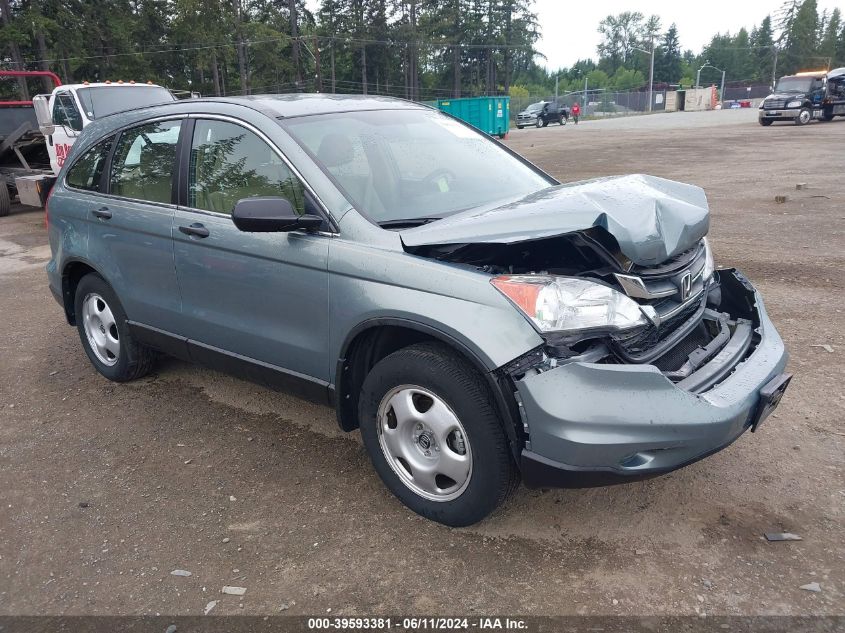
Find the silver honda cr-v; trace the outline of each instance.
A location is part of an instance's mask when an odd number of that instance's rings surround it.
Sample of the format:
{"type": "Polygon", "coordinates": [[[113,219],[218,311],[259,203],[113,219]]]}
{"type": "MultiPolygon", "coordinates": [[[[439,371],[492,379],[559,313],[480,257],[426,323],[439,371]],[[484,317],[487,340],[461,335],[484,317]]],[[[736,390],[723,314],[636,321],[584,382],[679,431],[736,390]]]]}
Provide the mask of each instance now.
{"type": "Polygon", "coordinates": [[[716,270],[706,237],[709,219],[704,193],[697,187],[641,175],[562,184],[472,127],[427,107],[387,98],[301,95],[186,101],[111,115],[85,128],[49,199],[50,286],[95,369],[112,381],[129,381],[150,371],[159,352],[209,365],[276,388],[291,389],[335,407],[339,424],[347,432],[359,427],[379,477],[410,509],[448,525],[471,525],[495,509],[521,479],[529,486],[582,486],[627,481],[671,471],[721,449],[760,424],[777,404],[788,383],[785,348],[752,284],[735,269],[716,270]]]}

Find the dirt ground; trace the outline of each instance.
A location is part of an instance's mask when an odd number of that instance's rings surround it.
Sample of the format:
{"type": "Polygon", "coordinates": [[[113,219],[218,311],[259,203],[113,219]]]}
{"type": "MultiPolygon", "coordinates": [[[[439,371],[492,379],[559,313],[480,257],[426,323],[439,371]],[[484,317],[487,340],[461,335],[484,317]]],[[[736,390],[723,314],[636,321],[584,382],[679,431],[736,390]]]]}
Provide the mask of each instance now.
{"type": "Polygon", "coordinates": [[[220,600],[213,614],[389,614],[845,614],[845,424],[843,286],[845,282],[845,121],[760,128],[751,112],[661,115],[512,132],[508,144],[563,181],[640,171],[704,186],[713,209],[711,236],[718,264],[739,267],[757,284],[791,352],[792,385],[779,410],[755,435],[747,434],[728,449],[673,474],[645,482],[600,489],[532,491],[522,488],[497,514],[471,529],[449,529],[416,517],[400,505],[378,481],[357,436],[339,433],[332,411],[224,375],[171,360],[161,362],[152,376],[128,385],[111,384],[95,373],[47,289],[44,265],[48,256],[42,211],[18,211],[0,221],[0,589],[0,614],[201,614],[209,601],[220,600]],[[774,531],[797,532],[803,541],[767,543],[761,534],[774,531]],[[248,588],[243,598],[219,593],[225,584],[248,588]],[[820,593],[798,588],[810,582],[820,582],[820,593]],[[190,578],[170,575],[176,568],[191,571],[190,578]],[[774,204],[775,194],[788,195],[786,204],[774,204]]]}

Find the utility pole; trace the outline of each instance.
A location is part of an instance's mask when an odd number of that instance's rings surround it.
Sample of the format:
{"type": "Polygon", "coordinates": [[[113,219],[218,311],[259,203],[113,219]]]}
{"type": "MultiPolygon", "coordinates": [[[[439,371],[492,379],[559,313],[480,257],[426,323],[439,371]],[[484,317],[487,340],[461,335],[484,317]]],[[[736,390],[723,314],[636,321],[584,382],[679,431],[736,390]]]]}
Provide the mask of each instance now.
{"type": "Polygon", "coordinates": [[[653,86],[654,70],[655,52],[656,48],[652,38],[651,43],[651,51],[635,47],[631,47],[637,50],[649,54],[650,54],[649,88],[649,97],[648,112],[653,112],[653,86]]]}
{"type": "Polygon", "coordinates": [[[649,100],[648,111],[651,112],[653,111],[653,103],[654,99],[653,88],[654,73],[655,53],[655,47],[652,39],[651,54],[650,66],[649,81],[649,100]]]}
{"type": "Polygon", "coordinates": [[[556,105],[558,101],[558,93],[559,79],[559,75],[556,75],[555,80],[555,101],[556,105]]]}
{"type": "Polygon", "coordinates": [[[316,75],[316,92],[322,92],[322,76],[320,56],[319,41],[316,35],[313,39],[315,51],[314,53],[315,57],[316,75]]]}
{"type": "Polygon", "coordinates": [[[584,94],[582,106],[582,113],[585,117],[586,113],[587,102],[588,92],[587,94],[588,86],[588,78],[585,74],[584,90],[584,94]]]}
{"type": "Polygon", "coordinates": [[[776,84],[777,78],[777,72],[778,54],[779,50],[777,46],[773,44],[774,52],[774,57],[772,73],[771,89],[773,90],[776,84]]]}

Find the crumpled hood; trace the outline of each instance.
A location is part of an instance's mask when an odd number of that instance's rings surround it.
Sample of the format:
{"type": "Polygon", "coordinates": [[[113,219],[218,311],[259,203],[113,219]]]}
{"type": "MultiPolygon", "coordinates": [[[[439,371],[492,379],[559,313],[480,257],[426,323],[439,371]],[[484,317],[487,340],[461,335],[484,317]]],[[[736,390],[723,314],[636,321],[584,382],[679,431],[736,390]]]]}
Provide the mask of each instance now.
{"type": "Polygon", "coordinates": [[[401,231],[400,236],[404,245],[410,247],[466,243],[511,243],[541,239],[596,227],[602,227],[615,237],[623,254],[640,266],[657,264],[690,248],[706,235],[709,227],[709,211],[704,191],[699,187],[646,175],[619,176],[554,186],[493,209],[465,211],[435,222],[401,231]]]}

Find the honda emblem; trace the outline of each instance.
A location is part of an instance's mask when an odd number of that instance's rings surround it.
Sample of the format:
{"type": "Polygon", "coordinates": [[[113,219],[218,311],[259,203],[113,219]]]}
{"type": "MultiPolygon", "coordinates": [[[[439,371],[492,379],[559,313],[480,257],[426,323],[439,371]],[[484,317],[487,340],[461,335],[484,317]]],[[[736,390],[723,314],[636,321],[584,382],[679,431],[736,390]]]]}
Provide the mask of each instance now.
{"type": "Polygon", "coordinates": [[[684,301],[689,298],[691,293],[692,281],[692,276],[691,272],[687,272],[681,277],[680,284],[680,288],[681,300],[684,301]]]}

